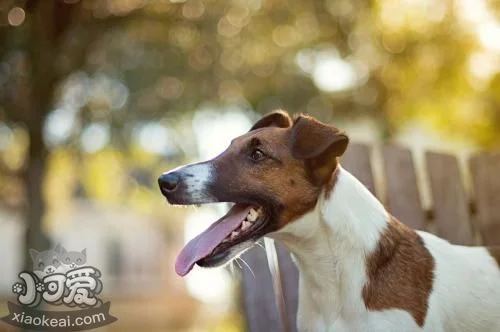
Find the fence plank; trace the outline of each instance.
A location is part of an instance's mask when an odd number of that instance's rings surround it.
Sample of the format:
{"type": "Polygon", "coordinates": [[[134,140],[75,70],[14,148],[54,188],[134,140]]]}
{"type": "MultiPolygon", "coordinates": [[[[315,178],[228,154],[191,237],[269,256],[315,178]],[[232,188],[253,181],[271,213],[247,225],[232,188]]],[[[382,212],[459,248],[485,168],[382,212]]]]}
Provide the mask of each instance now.
{"type": "Polygon", "coordinates": [[[268,267],[266,252],[259,247],[256,246],[241,256],[243,260],[249,265],[250,269],[246,267],[242,269],[243,279],[243,306],[249,332],[274,331],[284,331],[281,322],[274,295],[272,277],[268,267]]]}
{"type": "Polygon", "coordinates": [[[341,163],[344,168],[350,172],[357,178],[375,195],[375,187],[374,183],[372,167],[371,162],[371,149],[368,145],[359,143],[351,143],[348,147],[346,152],[342,158],[341,163]]]}
{"type": "Polygon", "coordinates": [[[455,244],[468,245],[472,245],[474,241],[473,238],[468,210],[468,202],[458,164],[457,158],[451,155],[431,152],[426,152],[426,158],[427,170],[429,177],[431,190],[433,201],[433,208],[436,225],[436,230],[437,234],[455,244]]]}
{"type": "Polygon", "coordinates": [[[276,242],[276,246],[280,268],[282,284],[285,300],[288,324],[290,332],[297,332],[297,326],[296,321],[298,306],[298,284],[299,274],[297,268],[291,259],[290,253],[288,251],[282,244],[276,242]]]}
{"type": "Polygon", "coordinates": [[[417,183],[416,175],[412,155],[408,149],[392,145],[388,145],[383,148],[384,165],[387,197],[387,204],[390,212],[402,222],[416,229],[425,230],[425,215],[422,209],[417,183]]]}
{"type": "Polygon", "coordinates": [[[470,163],[473,183],[477,205],[478,219],[478,227],[485,245],[500,244],[500,178],[498,175],[500,168],[500,152],[495,153],[487,153],[478,155],[471,158],[470,163]]]}

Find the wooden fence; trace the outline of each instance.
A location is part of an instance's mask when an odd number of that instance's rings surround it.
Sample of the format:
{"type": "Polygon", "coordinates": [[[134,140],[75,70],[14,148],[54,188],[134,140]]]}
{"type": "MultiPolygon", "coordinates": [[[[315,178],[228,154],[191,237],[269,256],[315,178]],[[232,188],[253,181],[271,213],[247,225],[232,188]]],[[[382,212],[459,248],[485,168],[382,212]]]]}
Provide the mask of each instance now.
{"type": "MultiPolygon", "coordinates": [[[[471,193],[466,192],[458,161],[454,155],[431,152],[425,153],[425,163],[432,199],[432,207],[425,211],[422,206],[414,163],[412,155],[408,149],[388,144],[382,148],[385,197],[377,196],[371,161],[371,147],[363,144],[351,144],[341,162],[344,168],[356,176],[367,188],[384,202],[388,210],[401,221],[416,229],[432,232],[454,244],[471,245],[489,245],[500,244],[500,152],[479,154],[471,157],[468,164],[472,182],[471,193]]],[[[272,331],[296,331],[296,319],[298,295],[298,272],[285,248],[277,242],[276,249],[278,263],[273,274],[269,270],[266,251],[255,247],[242,257],[251,268],[243,270],[243,303],[249,331],[255,332],[272,331]],[[274,292],[277,286],[282,292],[282,303],[278,306],[274,292]],[[281,277],[273,279],[272,275],[281,277]]]]}

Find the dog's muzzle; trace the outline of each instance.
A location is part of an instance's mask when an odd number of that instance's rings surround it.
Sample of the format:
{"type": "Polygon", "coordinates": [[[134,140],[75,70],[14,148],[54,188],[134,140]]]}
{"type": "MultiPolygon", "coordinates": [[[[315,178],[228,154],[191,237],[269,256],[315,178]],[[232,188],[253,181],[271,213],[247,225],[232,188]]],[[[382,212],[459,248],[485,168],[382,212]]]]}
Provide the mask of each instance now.
{"type": "Polygon", "coordinates": [[[192,164],[161,174],[158,180],[159,187],[162,193],[171,204],[180,204],[184,205],[189,204],[199,204],[215,202],[215,200],[210,193],[210,187],[214,180],[214,170],[212,164],[208,162],[192,164]]]}
{"type": "Polygon", "coordinates": [[[161,193],[172,193],[178,188],[180,180],[180,176],[178,172],[172,171],[174,172],[165,173],[161,175],[158,179],[158,183],[161,191],[163,192],[161,193]]]}

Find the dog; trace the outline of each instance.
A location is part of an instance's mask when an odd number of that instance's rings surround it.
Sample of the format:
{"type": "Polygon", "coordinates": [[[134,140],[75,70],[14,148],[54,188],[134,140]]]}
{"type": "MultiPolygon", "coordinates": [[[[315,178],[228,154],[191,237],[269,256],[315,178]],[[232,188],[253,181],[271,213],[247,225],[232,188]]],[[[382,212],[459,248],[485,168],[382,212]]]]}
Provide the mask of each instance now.
{"type": "Polygon", "coordinates": [[[187,244],[176,259],[175,268],[178,275],[185,276],[195,264],[204,267],[222,266],[251,247],[264,235],[282,242],[288,248],[299,271],[299,297],[297,326],[300,331],[367,331],[371,332],[448,331],[500,331],[500,247],[459,247],[428,233],[411,229],[389,214],[381,203],[352,175],[340,165],[339,160],[349,144],[348,135],[305,114],[293,118],[285,111],[275,111],[258,120],[248,133],[234,139],[226,150],[214,159],[184,166],[162,174],[158,179],[161,192],[171,204],[182,205],[228,202],[235,203],[228,213],[187,244]]]}

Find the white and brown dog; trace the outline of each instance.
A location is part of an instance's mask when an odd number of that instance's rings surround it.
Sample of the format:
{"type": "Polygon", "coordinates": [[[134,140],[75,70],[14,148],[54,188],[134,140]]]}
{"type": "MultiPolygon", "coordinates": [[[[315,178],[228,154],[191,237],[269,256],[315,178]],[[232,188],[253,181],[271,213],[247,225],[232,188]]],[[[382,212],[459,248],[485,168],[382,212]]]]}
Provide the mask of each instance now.
{"type": "Polygon", "coordinates": [[[378,200],[353,176],[338,164],[338,159],[348,147],[348,137],[337,129],[302,114],[293,121],[287,113],[278,110],[262,118],[245,134],[235,139],[226,151],[209,161],[185,166],[161,175],[159,181],[161,190],[171,204],[201,204],[215,202],[234,202],[233,206],[227,214],[186,245],[178,257],[175,268],[179,275],[186,275],[195,264],[206,267],[219,266],[238,256],[263,236],[269,236],[283,242],[292,253],[300,273],[299,290],[298,328],[302,331],[375,331],[386,332],[433,331],[500,331],[500,248],[456,246],[428,233],[413,230],[392,217],[378,200]]]}

